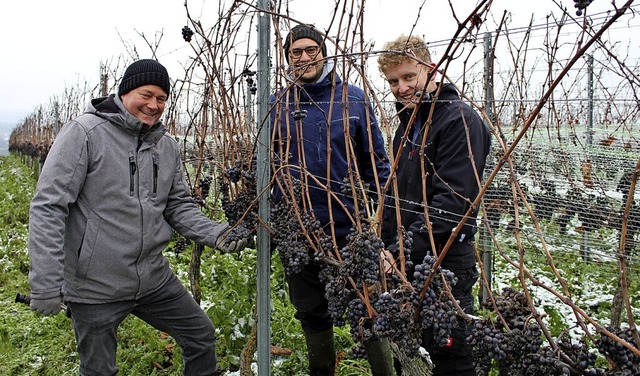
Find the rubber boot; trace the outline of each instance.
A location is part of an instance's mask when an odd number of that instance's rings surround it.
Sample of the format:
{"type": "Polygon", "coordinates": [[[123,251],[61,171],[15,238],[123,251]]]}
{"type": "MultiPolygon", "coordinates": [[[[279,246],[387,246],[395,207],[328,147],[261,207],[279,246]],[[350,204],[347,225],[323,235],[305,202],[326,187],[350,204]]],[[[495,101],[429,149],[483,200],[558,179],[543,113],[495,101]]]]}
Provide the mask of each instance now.
{"type": "Polygon", "coordinates": [[[313,333],[305,333],[305,337],[307,346],[309,365],[309,372],[310,376],[334,376],[335,374],[336,354],[335,349],[333,329],[329,329],[321,332],[313,333]]]}
{"type": "Polygon", "coordinates": [[[379,339],[377,340],[371,340],[364,343],[365,349],[372,372],[372,376],[394,376],[395,374],[393,358],[389,341],[386,339],[379,339]]]}

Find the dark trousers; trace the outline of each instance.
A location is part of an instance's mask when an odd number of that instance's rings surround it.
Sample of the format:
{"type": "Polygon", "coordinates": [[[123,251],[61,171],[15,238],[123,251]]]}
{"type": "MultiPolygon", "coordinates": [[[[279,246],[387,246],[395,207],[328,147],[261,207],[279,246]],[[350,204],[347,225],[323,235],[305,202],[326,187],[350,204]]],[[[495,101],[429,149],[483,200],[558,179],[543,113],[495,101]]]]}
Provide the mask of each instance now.
{"type": "MultiPolygon", "coordinates": [[[[319,275],[321,268],[320,264],[310,261],[301,272],[288,276],[287,279],[291,301],[296,310],[295,318],[299,320],[305,333],[317,333],[333,328],[333,320],[329,313],[328,302],[325,296],[325,286],[320,280],[319,275]]],[[[345,237],[338,237],[336,242],[339,249],[348,243],[345,237]]]]}
{"type": "MultiPolygon", "coordinates": [[[[433,375],[438,376],[445,375],[472,376],[476,375],[473,360],[472,347],[468,344],[467,339],[471,334],[472,327],[459,317],[458,322],[458,327],[452,329],[451,337],[452,341],[448,346],[440,346],[434,341],[432,329],[423,331],[423,343],[434,365],[433,375]]],[[[456,285],[452,286],[452,294],[459,302],[461,308],[468,314],[474,314],[472,289],[479,276],[478,269],[474,266],[470,268],[454,270],[450,269],[458,278],[456,285]]]]}
{"type": "Polygon", "coordinates": [[[295,317],[299,320],[304,331],[308,333],[317,333],[333,328],[333,321],[328,310],[328,302],[325,296],[325,286],[319,279],[320,265],[312,261],[300,272],[287,277],[289,287],[290,297],[292,304],[296,309],[295,317]]]}
{"type": "Polygon", "coordinates": [[[217,375],[217,362],[215,350],[215,334],[212,322],[178,279],[174,276],[165,286],[153,293],[138,300],[132,300],[102,304],[86,304],[72,303],[68,304],[72,314],[72,320],[77,342],[81,376],[115,375],[119,372],[116,363],[117,333],[118,326],[129,314],[133,314],[157,329],[171,335],[182,350],[184,366],[183,375],[217,375]]]}

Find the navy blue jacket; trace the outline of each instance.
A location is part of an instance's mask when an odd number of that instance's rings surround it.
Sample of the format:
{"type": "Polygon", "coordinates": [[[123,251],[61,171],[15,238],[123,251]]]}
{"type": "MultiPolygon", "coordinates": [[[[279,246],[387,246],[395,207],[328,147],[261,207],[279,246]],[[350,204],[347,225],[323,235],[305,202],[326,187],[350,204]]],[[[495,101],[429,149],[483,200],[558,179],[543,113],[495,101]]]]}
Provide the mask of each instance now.
{"type": "MultiPolygon", "coordinates": [[[[409,125],[412,113],[400,103],[396,105],[401,123],[395,134],[393,142],[393,156],[398,157],[396,173],[401,212],[402,226],[413,234],[412,260],[419,263],[431,249],[428,232],[425,227],[424,198],[426,191],[426,203],[436,245],[439,249],[444,245],[478,194],[481,186],[478,182],[476,176],[482,180],[486,157],[490,149],[490,134],[488,128],[477,113],[462,100],[452,84],[444,84],[436,101],[430,125],[426,124],[433,104],[433,100],[425,100],[420,105],[414,121],[409,125]],[[425,149],[421,150],[422,141],[427,128],[425,149]],[[419,125],[418,134],[414,134],[414,124],[419,125]],[[403,139],[406,128],[410,127],[407,137],[403,139]],[[423,168],[427,175],[423,180],[423,168]]],[[[448,251],[442,265],[451,268],[467,268],[475,264],[475,257],[471,246],[466,246],[476,232],[477,207],[459,234],[457,241],[448,251]]],[[[390,186],[384,208],[382,237],[389,249],[395,251],[397,228],[394,193],[390,186]]]]}
{"type": "MultiPolygon", "coordinates": [[[[363,183],[369,184],[370,198],[377,199],[378,186],[383,187],[389,175],[389,164],[382,134],[378,126],[372,107],[361,88],[342,82],[336,73],[327,75],[320,83],[299,85],[293,84],[271,96],[273,135],[273,148],[276,177],[293,176],[307,181],[310,207],[327,234],[331,234],[329,226],[332,220],[335,225],[335,236],[344,236],[348,234],[353,223],[348,214],[354,214],[353,199],[340,193],[343,181],[352,171],[353,177],[359,175],[363,183]],[[329,198],[329,193],[325,188],[329,188],[334,197],[329,198]]],[[[276,202],[283,196],[276,181],[274,192],[276,202]]]]}

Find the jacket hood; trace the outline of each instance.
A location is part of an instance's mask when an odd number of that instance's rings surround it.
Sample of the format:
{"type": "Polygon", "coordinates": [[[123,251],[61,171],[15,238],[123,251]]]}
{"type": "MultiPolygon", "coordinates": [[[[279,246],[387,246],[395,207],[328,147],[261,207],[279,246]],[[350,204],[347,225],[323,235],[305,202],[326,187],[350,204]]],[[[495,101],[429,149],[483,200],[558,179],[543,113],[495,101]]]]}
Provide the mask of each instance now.
{"type": "MultiPolygon", "coordinates": [[[[329,60],[325,60],[325,61],[322,72],[318,79],[314,83],[308,84],[304,84],[305,86],[307,85],[311,85],[321,83],[325,80],[325,78],[331,74],[334,68],[335,64],[334,60],[332,59],[327,59],[329,60]]],[[[296,84],[290,67],[286,76],[287,81],[291,84],[296,84]]]]}
{"type": "Polygon", "coordinates": [[[327,86],[331,86],[334,85],[334,80],[337,87],[343,82],[340,77],[333,69],[333,63],[330,64],[325,64],[322,75],[317,82],[308,84],[301,84],[293,83],[286,89],[288,92],[292,92],[294,87],[297,87],[300,94],[300,101],[304,102],[313,101],[315,99],[323,97],[327,92],[327,86]]]}
{"type": "Polygon", "coordinates": [[[150,127],[143,123],[129,112],[124,106],[119,96],[113,94],[106,97],[95,98],[90,101],[85,112],[95,115],[108,121],[120,127],[127,133],[137,136],[144,133],[145,135],[145,140],[154,144],[157,143],[166,131],[163,124],[160,120],[150,127]]]}
{"type": "MultiPolygon", "coordinates": [[[[460,99],[458,92],[453,84],[447,83],[445,84],[441,83],[439,84],[440,92],[436,99],[432,95],[426,96],[417,108],[420,111],[428,110],[435,100],[436,109],[445,101],[451,101],[460,99]]],[[[396,102],[396,108],[399,118],[405,124],[407,124],[412,115],[414,109],[405,108],[404,104],[400,102],[396,102]]]]}

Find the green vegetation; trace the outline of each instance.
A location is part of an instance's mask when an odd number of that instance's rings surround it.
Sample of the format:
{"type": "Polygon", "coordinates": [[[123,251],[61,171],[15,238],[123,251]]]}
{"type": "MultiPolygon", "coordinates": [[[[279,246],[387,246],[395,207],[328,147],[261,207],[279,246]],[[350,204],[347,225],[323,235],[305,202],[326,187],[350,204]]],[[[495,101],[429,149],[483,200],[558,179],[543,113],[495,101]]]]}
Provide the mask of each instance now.
{"type": "MultiPolygon", "coordinates": [[[[37,181],[34,173],[15,156],[0,157],[0,280],[0,294],[4,303],[0,307],[0,375],[78,375],[78,364],[71,321],[63,315],[44,317],[34,314],[25,306],[14,302],[17,293],[29,293],[28,279],[27,230],[29,204],[37,181]]],[[[238,254],[222,254],[206,248],[202,257],[201,275],[202,305],[216,326],[218,338],[217,349],[220,366],[231,374],[237,374],[242,350],[249,340],[255,322],[256,282],[256,251],[251,249],[238,254]]],[[[569,289],[573,302],[600,325],[608,325],[612,301],[617,285],[618,269],[615,260],[596,260],[591,263],[581,262],[579,250],[550,244],[555,269],[569,289]]],[[[118,364],[122,375],[180,375],[182,369],[180,351],[171,338],[134,317],[128,317],[119,328],[118,364]]],[[[272,356],[272,375],[304,375],[307,365],[304,338],[288,297],[283,270],[280,262],[275,255],[272,261],[271,292],[272,306],[271,337],[273,347],[290,350],[290,354],[272,356]]],[[[527,281],[536,309],[542,314],[545,324],[554,339],[567,334],[576,339],[583,335],[569,306],[563,304],[551,293],[527,281]]],[[[528,272],[540,282],[562,294],[563,290],[541,247],[531,242],[524,253],[528,272]]],[[[350,351],[354,344],[347,327],[336,329],[336,341],[340,359],[339,374],[350,376],[368,375],[370,370],[366,361],[354,359],[350,351]]],[[[494,267],[494,289],[497,293],[507,286],[522,290],[517,268],[507,265],[503,257],[496,257],[494,267]]],[[[180,253],[174,242],[165,252],[178,276],[189,286],[188,271],[191,258],[191,245],[180,253]]],[[[630,299],[635,316],[639,314],[636,302],[640,300],[640,285],[639,270],[633,264],[628,274],[630,299]]],[[[512,235],[499,234],[502,250],[517,262],[519,255],[512,235]]],[[[493,316],[490,312],[479,310],[482,316],[493,316]]],[[[604,359],[599,358],[599,366],[606,367],[604,359]]]]}

